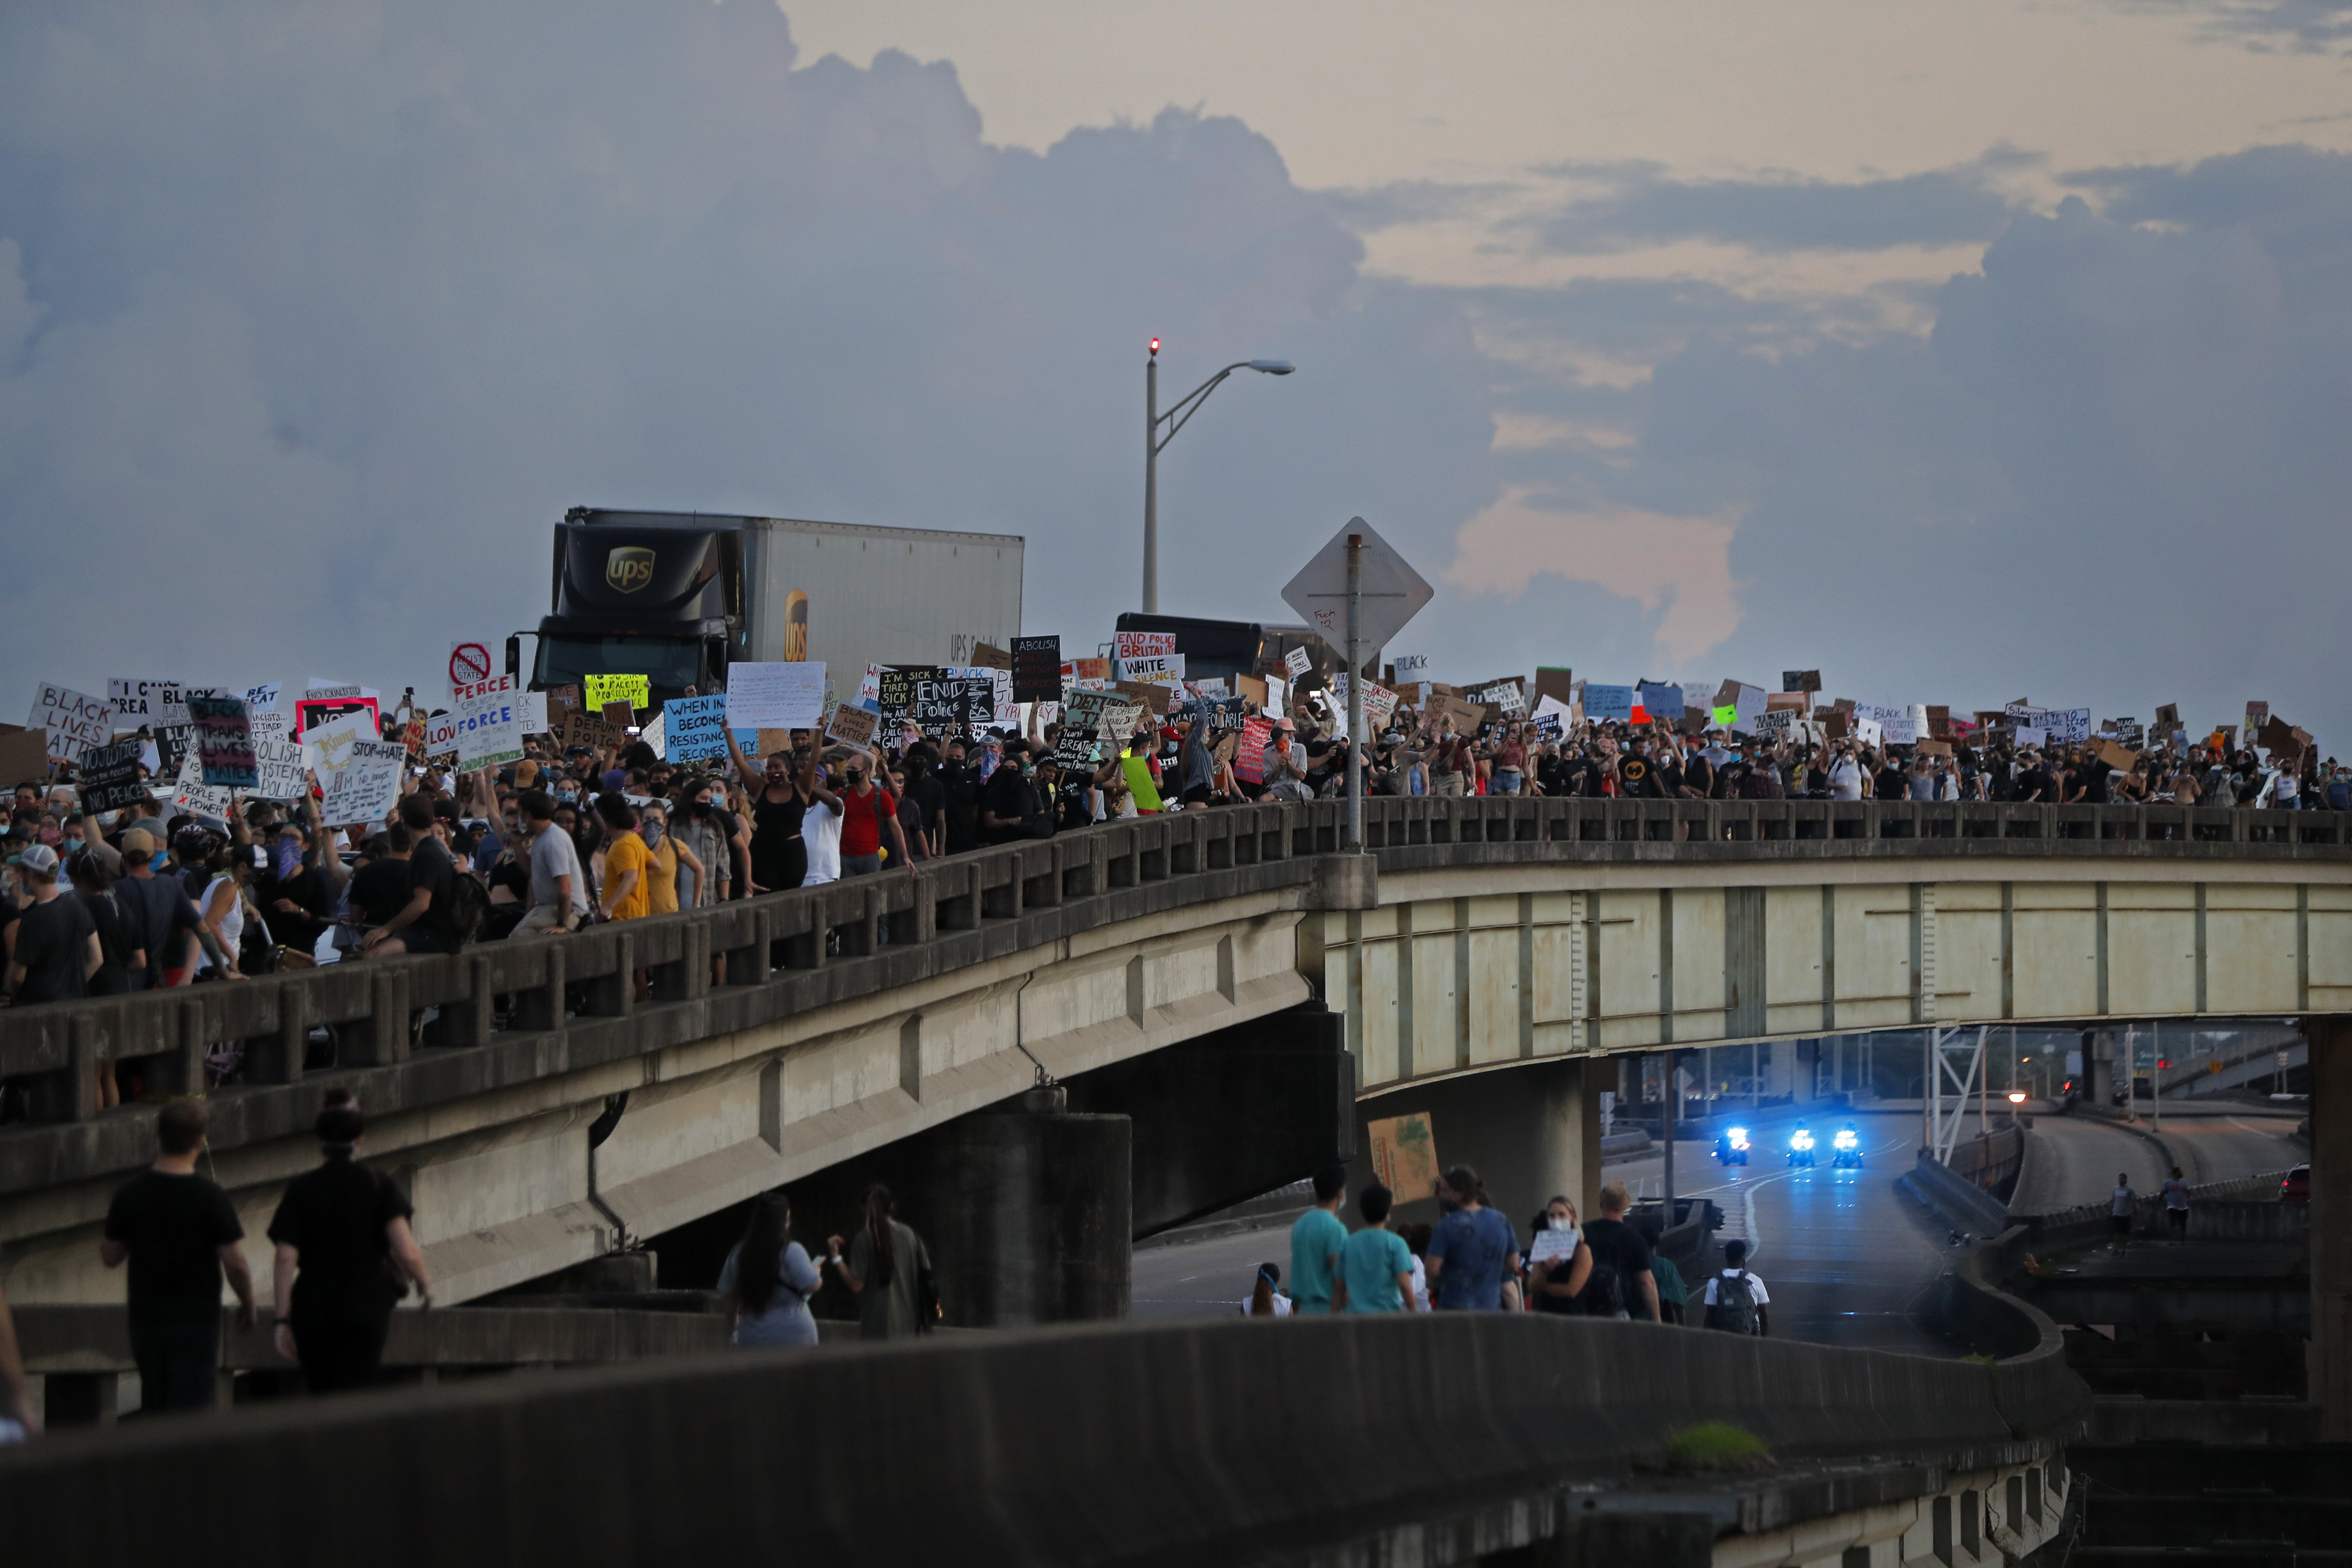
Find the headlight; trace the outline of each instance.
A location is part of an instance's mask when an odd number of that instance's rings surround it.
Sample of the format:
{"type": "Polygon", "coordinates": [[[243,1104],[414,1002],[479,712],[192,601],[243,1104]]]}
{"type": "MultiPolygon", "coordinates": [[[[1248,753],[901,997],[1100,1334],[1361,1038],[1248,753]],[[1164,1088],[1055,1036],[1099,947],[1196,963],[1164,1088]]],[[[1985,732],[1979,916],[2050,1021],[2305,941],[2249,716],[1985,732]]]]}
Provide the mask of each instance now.
{"type": "Polygon", "coordinates": [[[1801,1130],[1791,1136],[1790,1147],[1793,1150],[1809,1150],[1814,1147],[1814,1138],[1809,1131],[1801,1130]]]}
{"type": "Polygon", "coordinates": [[[1744,1150],[1749,1147],[1748,1131],[1743,1128],[1735,1127],[1727,1130],[1727,1136],[1729,1147],[1735,1150],[1744,1150]]]}
{"type": "Polygon", "coordinates": [[[1840,1131],[1835,1136],[1834,1142],[1836,1148],[1843,1150],[1850,1150],[1855,1148],[1858,1142],[1857,1133],[1850,1130],[1840,1131]]]}

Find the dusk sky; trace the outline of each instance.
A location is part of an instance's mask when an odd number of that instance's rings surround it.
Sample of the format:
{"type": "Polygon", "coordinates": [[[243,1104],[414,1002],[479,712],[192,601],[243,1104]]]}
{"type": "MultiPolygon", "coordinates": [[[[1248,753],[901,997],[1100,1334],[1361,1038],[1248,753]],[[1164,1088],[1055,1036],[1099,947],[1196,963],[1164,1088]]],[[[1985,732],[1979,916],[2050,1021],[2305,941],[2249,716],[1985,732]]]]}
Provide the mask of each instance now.
{"type": "Polygon", "coordinates": [[[1352,512],[1370,518],[1441,590],[1395,646],[1465,679],[1562,663],[1601,681],[1824,672],[1831,693],[1874,703],[2036,704],[2229,723],[2255,698],[2352,755],[2339,626],[2352,535],[2352,0],[1758,0],[1754,3],[1003,0],[724,0],[17,3],[0,23],[0,713],[16,721],[44,679],[101,693],[108,677],[426,684],[450,638],[527,628],[546,610],[549,529],[571,504],[720,510],[1026,534],[1026,628],[1090,647],[1138,595],[1144,342],[1165,339],[1163,391],[1180,392],[1229,360],[1289,357],[1298,374],[1226,385],[1161,462],[1162,608],[1181,614],[1288,620],[1277,586],[1352,512]]]}

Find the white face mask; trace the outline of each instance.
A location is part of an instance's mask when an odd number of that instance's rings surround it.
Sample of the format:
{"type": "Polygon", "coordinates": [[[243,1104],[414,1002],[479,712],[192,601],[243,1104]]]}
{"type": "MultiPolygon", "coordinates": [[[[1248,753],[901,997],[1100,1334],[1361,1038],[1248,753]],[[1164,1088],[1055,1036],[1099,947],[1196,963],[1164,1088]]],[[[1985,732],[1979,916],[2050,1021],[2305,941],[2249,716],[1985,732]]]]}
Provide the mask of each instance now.
{"type": "Polygon", "coordinates": [[[1574,1222],[1570,1217],[1562,1215],[1550,1215],[1549,1219],[1549,1228],[1556,1232],[1571,1231],[1574,1227],[1574,1222]]]}

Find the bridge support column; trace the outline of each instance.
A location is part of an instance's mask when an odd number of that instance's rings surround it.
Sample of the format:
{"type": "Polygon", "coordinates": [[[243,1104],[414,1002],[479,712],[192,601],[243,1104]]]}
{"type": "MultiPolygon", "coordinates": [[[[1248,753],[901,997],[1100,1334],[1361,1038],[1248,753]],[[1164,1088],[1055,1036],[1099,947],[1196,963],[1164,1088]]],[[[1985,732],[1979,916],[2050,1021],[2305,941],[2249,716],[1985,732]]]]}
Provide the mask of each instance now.
{"type": "MultiPolygon", "coordinates": [[[[1580,1216],[1594,1216],[1601,1181],[1600,1089],[1617,1087],[1617,1063],[1605,1058],[1538,1061],[1402,1089],[1357,1103],[1356,1154],[1349,1164],[1350,1195],[1372,1180],[1367,1122],[1410,1112],[1428,1112],[1440,1169],[1464,1163],[1478,1171],[1495,1205],[1522,1234],[1533,1216],[1554,1194],[1570,1196],[1580,1216]]],[[[1430,1194],[1399,1194],[1399,1223],[1433,1222],[1439,1210],[1430,1194]]]]}
{"type": "Polygon", "coordinates": [[[2352,1438],[2352,1017],[2337,1016],[2302,1018],[2300,1026],[2309,1045],[2312,1212],[2309,1218],[2311,1334],[2306,1364],[2307,1397],[2322,1409],[2322,1437],[2336,1442],[2352,1438]]]}

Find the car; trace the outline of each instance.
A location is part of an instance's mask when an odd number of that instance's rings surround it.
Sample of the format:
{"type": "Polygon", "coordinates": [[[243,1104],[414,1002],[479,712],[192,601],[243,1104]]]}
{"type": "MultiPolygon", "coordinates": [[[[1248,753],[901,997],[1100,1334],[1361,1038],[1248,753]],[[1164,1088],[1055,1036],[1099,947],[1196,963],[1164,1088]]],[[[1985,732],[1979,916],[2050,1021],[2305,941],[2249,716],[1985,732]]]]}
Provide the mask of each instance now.
{"type": "Polygon", "coordinates": [[[1832,1161],[1834,1168],[1860,1168],[1863,1163],[1858,1131],[1849,1124],[1835,1133],[1832,1142],[1832,1161]]]}
{"type": "Polygon", "coordinates": [[[1747,1128],[1735,1126],[1727,1129],[1717,1138],[1715,1154],[1722,1165],[1746,1167],[1749,1163],[1750,1140],[1747,1128]]]}
{"type": "Polygon", "coordinates": [[[1791,1166],[1812,1167],[1816,1163],[1815,1148],[1816,1142],[1814,1136],[1807,1127],[1800,1126],[1791,1134],[1789,1145],[1788,1163],[1791,1166]]]}
{"type": "Polygon", "coordinates": [[[2280,1192],[2280,1202],[2310,1202],[2310,1187],[2311,1167],[2306,1164],[2293,1168],[2283,1178],[2280,1192]]]}

